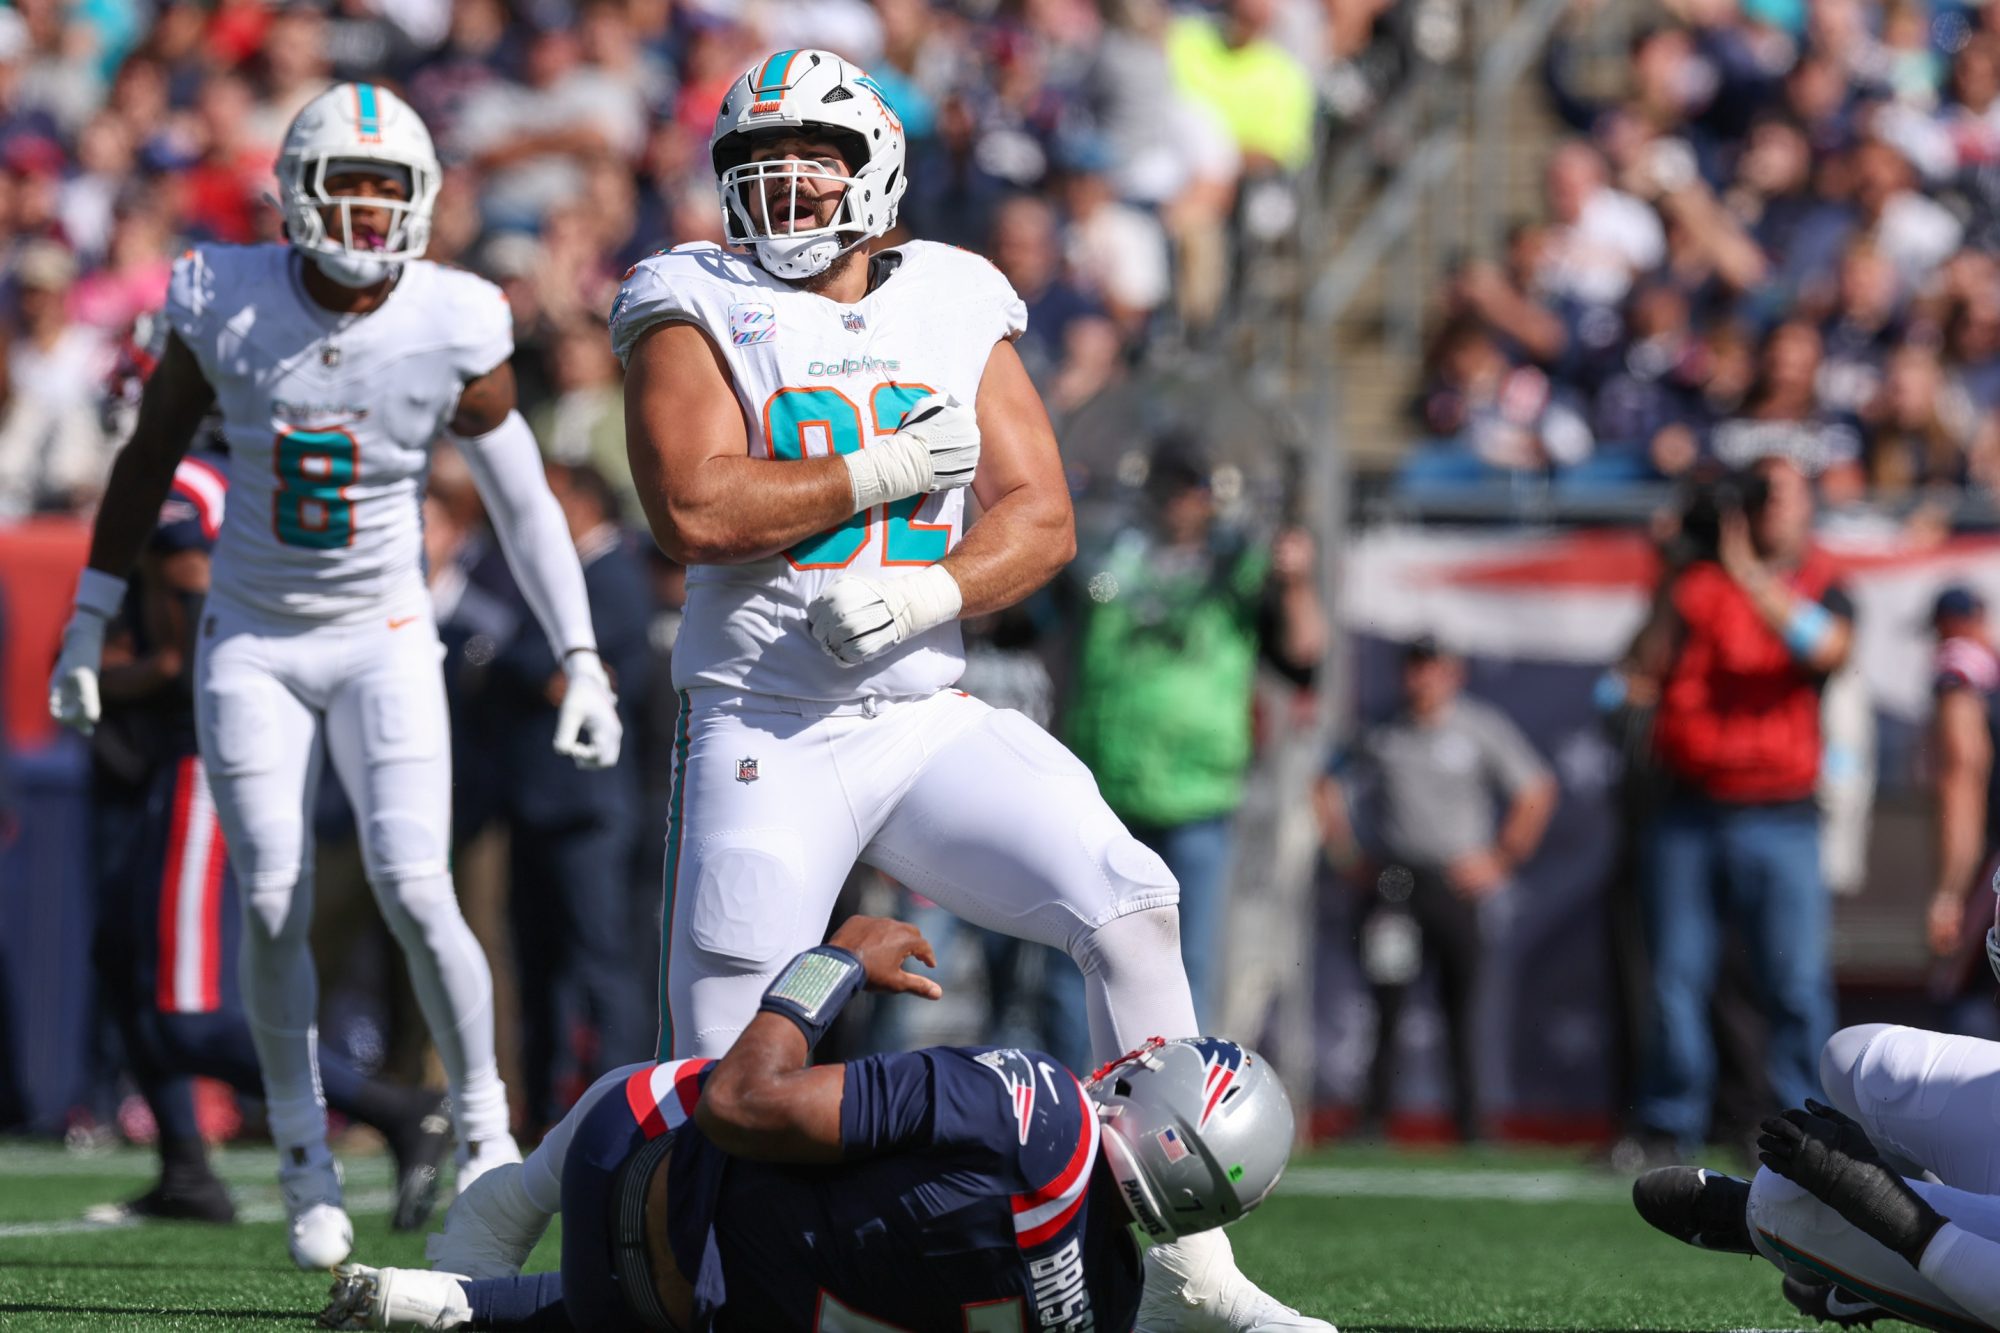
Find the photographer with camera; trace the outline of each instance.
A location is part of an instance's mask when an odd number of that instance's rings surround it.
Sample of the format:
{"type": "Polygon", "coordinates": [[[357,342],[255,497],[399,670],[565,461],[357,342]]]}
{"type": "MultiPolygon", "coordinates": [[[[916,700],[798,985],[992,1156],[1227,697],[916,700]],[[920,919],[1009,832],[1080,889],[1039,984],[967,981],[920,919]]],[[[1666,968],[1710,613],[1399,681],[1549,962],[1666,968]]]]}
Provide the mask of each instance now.
{"type": "Polygon", "coordinates": [[[1853,610],[1829,560],[1811,544],[1815,499],[1806,476],[1788,460],[1768,457],[1699,490],[1682,520],[1687,559],[1665,577],[1648,623],[1602,689],[1654,709],[1652,749],[1670,791],[1642,847],[1641,898],[1652,976],[1653,1011],[1646,1028],[1636,1113],[1642,1139],[1658,1152],[1683,1152],[1705,1141],[1716,1072],[1708,1014],[1727,917],[1742,934],[1768,1026],[1767,1069],[1779,1105],[1796,1105],[1817,1092],[1817,1056],[1834,1018],[1828,952],[1830,906],[1822,877],[1815,787],[1822,757],[1821,690],[1851,649],[1853,610]]]}

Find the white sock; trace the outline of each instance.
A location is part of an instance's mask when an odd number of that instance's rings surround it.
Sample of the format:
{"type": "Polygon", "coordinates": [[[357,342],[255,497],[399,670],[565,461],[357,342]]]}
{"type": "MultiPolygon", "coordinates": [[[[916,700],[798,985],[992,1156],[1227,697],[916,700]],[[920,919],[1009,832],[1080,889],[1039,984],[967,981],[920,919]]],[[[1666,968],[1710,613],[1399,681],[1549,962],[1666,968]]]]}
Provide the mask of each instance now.
{"type": "Polygon", "coordinates": [[[1167,907],[1138,912],[1112,920],[1083,936],[1070,950],[1084,976],[1093,1054],[1100,1061],[1112,1060],[1155,1035],[1171,1038],[1200,1035],[1181,953],[1177,908],[1167,907]]]}
{"type": "Polygon", "coordinates": [[[445,1071],[452,1098],[455,1125],[461,1144],[505,1137],[510,1132],[506,1092],[497,1069],[491,977],[486,957],[461,913],[449,874],[389,877],[372,885],[385,919],[403,951],[417,997],[445,1071]]]}
{"type": "Polygon", "coordinates": [[[1236,1270],[1232,1247],[1223,1229],[1215,1228],[1182,1237],[1175,1241],[1152,1246],[1145,1254],[1149,1268],[1173,1279],[1188,1299],[1197,1300],[1212,1295],[1217,1284],[1236,1270]]]}
{"type": "Polygon", "coordinates": [[[566,1155],[577,1128],[601,1097],[619,1089],[634,1072],[652,1068],[651,1063],[637,1063],[614,1069],[600,1077],[526,1158],[521,1176],[525,1200],[543,1212],[552,1215],[560,1211],[562,1174],[566,1155]]]}
{"type": "Polygon", "coordinates": [[[313,898],[310,874],[303,874],[287,888],[247,892],[243,897],[243,931],[238,964],[244,1007],[259,1062],[270,1132],[281,1151],[297,1147],[324,1152],[326,1133],[325,1103],[318,1072],[316,1023],[317,985],[308,940],[313,898]]]}

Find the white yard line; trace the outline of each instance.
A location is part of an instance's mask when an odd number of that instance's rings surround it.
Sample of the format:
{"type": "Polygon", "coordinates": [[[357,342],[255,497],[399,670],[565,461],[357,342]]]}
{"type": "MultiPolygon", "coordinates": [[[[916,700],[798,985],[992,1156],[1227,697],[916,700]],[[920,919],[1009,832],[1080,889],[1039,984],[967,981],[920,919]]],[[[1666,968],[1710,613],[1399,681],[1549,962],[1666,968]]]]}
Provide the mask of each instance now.
{"type": "MultiPolygon", "coordinates": [[[[143,1224],[137,1219],[117,1222],[98,1222],[80,1218],[65,1220],[0,1224],[0,1240],[52,1236],[127,1229],[143,1224]]],[[[261,1201],[240,1206],[237,1213],[238,1221],[254,1223],[282,1221],[286,1215],[282,1203],[261,1201]]],[[[394,1202],[394,1196],[389,1191],[349,1192],[346,1202],[350,1211],[364,1213],[387,1208],[394,1202]]]]}
{"type": "Polygon", "coordinates": [[[1389,1167],[1352,1168],[1313,1166],[1289,1170],[1279,1183],[1278,1196],[1487,1200],[1526,1203],[1577,1202],[1622,1203],[1630,1199],[1630,1182],[1603,1176],[1501,1170],[1460,1172],[1428,1167],[1407,1168],[1389,1167]]]}
{"type": "MultiPolygon", "coordinates": [[[[17,1144],[0,1147],[0,1181],[36,1177],[91,1178],[149,1177],[157,1172],[157,1159],[145,1150],[122,1148],[95,1153],[17,1144]]],[[[248,1147],[213,1151],[210,1163],[218,1176],[231,1183],[254,1183],[275,1175],[275,1156],[269,1148],[248,1147]]],[[[343,1169],[350,1184],[386,1183],[392,1170],[391,1159],[382,1153],[341,1158],[343,1169]]]]}

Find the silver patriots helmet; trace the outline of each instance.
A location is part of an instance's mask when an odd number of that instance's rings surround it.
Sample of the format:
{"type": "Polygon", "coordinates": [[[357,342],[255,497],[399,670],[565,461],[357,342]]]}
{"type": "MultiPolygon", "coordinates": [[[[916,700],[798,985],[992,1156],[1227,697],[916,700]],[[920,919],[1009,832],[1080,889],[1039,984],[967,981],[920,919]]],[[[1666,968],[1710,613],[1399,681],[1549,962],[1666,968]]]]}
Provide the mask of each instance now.
{"type": "Polygon", "coordinates": [[[1152,1041],[1097,1070],[1085,1086],[1101,1121],[1102,1151],[1136,1220],[1152,1240],[1163,1241],[1230,1223],[1259,1205],[1275,1188],[1287,1163],[1294,1138],[1294,1113],[1281,1084],[1262,1056],[1232,1041],[1202,1037],[1152,1041]]]}

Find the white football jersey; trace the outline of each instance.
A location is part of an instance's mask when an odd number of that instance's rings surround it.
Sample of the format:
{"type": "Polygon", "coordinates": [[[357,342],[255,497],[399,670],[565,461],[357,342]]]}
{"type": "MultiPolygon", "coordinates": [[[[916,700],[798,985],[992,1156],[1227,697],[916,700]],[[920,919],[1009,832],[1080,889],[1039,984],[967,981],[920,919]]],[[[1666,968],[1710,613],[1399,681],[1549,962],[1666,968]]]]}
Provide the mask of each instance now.
{"type": "Polygon", "coordinates": [[[174,266],[165,315],[212,385],[231,457],[232,496],[212,564],[212,595],[245,608],[317,622],[353,621],[424,595],[420,505],[431,445],[453,415],[464,383],[498,367],[513,352],[511,316],[502,292],[476,275],[423,261],[408,262],[385,304],[360,317],[335,314],[313,302],[301,285],[298,253],[285,244],[206,246],[187,252],[174,266]]]}
{"type": "MultiPolygon", "coordinates": [[[[784,459],[852,452],[893,431],[907,407],[933,391],[973,405],[993,346],[1025,329],[1025,307],[1005,278],[987,260],[953,246],[914,241],[873,259],[896,267],[861,300],[849,305],[796,289],[743,257],[709,243],[694,243],[651,257],[629,272],[611,314],[612,339],[622,362],[643,332],[661,322],[686,321],[702,328],[722,351],[746,422],[751,457],[784,459]]],[[[843,666],[811,638],[807,606],[842,574],[890,575],[939,561],[963,536],[966,492],[956,488],[876,507],[765,561],[690,568],[685,617],[672,659],[676,687],[719,686],[776,696],[827,701],[924,695],[952,685],[964,667],[962,640],[956,621],[936,627],[859,666],[843,666]]]]}

